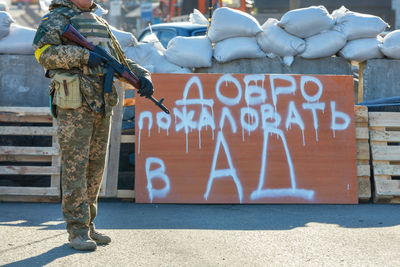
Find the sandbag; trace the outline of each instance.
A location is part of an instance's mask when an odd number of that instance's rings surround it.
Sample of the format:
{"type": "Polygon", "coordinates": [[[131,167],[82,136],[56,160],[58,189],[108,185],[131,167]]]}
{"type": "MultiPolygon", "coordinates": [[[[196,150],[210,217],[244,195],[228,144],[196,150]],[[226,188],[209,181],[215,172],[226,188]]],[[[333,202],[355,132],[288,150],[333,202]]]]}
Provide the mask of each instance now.
{"type": "Polygon", "coordinates": [[[12,24],[10,28],[10,32],[7,36],[0,40],[0,54],[34,54],[34,50],[32,45],[34,37],[36,33],[36,30],[26,27],[21,26],[16,24],[12,24]]]}
{"type": "Polygon", "coordinates": [[[159,40],[155,33],[152,33],[145,36],[144,37],[141,41],[143,43],[153,43],[153,45],[155,48],[163,53],[165,53],[166,49],[163,45],[159,40]]]}
{"type": "Polygon", "coordinates": [[[110,26],[110,29],[119,43],[123,49],[129,46],[135,46],[138,42],[136,38],[132,33],[119,30],[112,26],[110,26]]]}
{"type": "Polygon", "coordinates": [[[379,49],[379,45],[383,43],[380,37],[376,38],[365,38],[348,41],[344,48],[339,51],[339,55],[347,59],[361,62],[370,59],[379,58],[383,58],[383,55],[379,49]]]}
{"type": "Polygon", "coordinates": [[[101,17],[106,15],[108,14],[108,10],[104,9],[101,5],[97,4],[97,7],[94,12],[97,16],[101,17]]]}
{"type": "Polygon", "coordinates": [[[11,23],[15,22],[14,20],[9,13],[4,11],[0,11],[0,39],[4,38],[5,37],[9,34],[10,30],[10,27],[11,23]]]}
{"type": "Polygon", "coordinates": [[[124,51],[127,58],[131,59],[137,63],[142,66],[153,66],[153,73],[170,73],[188,71],[181,68],[181,67],[169,62],[166,58],[163,52],[159,51],[155,46],[154,43],[140,43],[135,46],[131,46],[127,47],[124,51]]]}
{"type": "Polygon", "coordinates": [[[300,56],[307,59],[313,59],[332,56],[345,46],[346,42],[346,37],[343,33],[331,30],[328,30],[316,35],[310,37],[305,40],[306,44],[306,48],[304,52],[300,56]]]}
{"type": "Polygon", "coordinates": [[[217,42],[228,38],[237,37],[251,37],[262,31],[261,27],[257,20],[249,14],[238,10],[231,9],[231,8],[224,7],[222,8],[218,8],[213,14],[211,24],[208,32],[208,36],[212,42],[217,42]]]}
{"type": "Polygon", "coordinates": [[[237,37],[235,38],[230,38],[222,41],[215,44],[214,51],[214,57],[217,61],[222,63],[230,61],[235,59],[246,58],[261,58],[266,56],[266,53],[262,51],[257,42],[256,37],[237,37]]]}
{"type": "Polygon", "coordinates": [[[310,7],[291,10],[284,14],[278,24],[281,27],[291,34],[301,38],[305,38],[310,37],[321,32],[329,29],[333,26],[334,22],[333,18],[328,12],[324,6],[310,6],[310,7]]]}
{"type": "Polygon", "coordinates": [[[189,21],[194,24],[198,24],[207,26],[207,27],[209,26],[209,22],[207,18],[197,9],[195,9],[192,11],[194,12],[189,15],[189,21]]]}
{"type": "Polygon", "coordinates": [[[205,67],[210,67],[212,64],[212,46],[210,41],[207,36],[186,37],[178,36],[170,40],[167,49],[165,53],[167,60],[179,66],[184,67],[194,68],[205,67]]]}
{"type": "Polygon", "coordinates": [[[335,18],[335,24],[333,29],[341,32],[346,35],[347,40],[353,40],[363,38],[371,38],[375,37],[386,29],[389,25],[379,17],[377,16],[349,11],[343,6],[339,9],[334,11],[333,15],[335,18]]]}
{"type": "Polygon", "coordinates": [[[383,44],[379,45],[379,47],[381,51],[386,57],[394,59],[400,59],[400,30],[395,30],[386,35],[383,39],[383,44]]]}
{"type": "Polygon", "coordinates": [[[272,53],[281,56],[294,56],[304,51],[305,47],[305,41],[299,38],[288,33],[278,26],[278,20],[271,18],[265,22],[262,26],[263,31],[257,34],[256,38],[259,45],[262,50],[267,53],[272,53]]]}

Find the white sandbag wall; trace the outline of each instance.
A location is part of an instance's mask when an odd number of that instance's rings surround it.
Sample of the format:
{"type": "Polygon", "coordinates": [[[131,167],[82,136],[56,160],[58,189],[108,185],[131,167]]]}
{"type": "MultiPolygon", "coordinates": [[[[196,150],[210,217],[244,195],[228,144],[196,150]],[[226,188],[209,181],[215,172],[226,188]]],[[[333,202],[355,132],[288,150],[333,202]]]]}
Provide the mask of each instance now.
{"type": "Polygon", "coordinates": [[[400,59],[400,30],[396,30],[392,32],[391,32],[384,37],[382,43],[383,44],[379,44],[379,47],[381,51],[386,57],[396,59],[400,59]]]}
{"type": "Polygon", "coordinates": [[[233,38],[229,38],[221,41],[215,44],[214,51],[214,58],[219,62],[225,63],[236,59],[245,58],[261,58],[266,56],[265,52],[263,52],[259,46],[255,37],[237,37],[233,38]]]}
{"type": "Polygon", "coordinates": [[[328,12],[324,6],[311,6],[311,7],[292,10],[286,13],[282,16],[281,21],[277,24],[289,33],[293,35],[301,38],[305,38],[310,37],[319,33],[323,31],[328,30],[333,26],[334,22],[333,18],[328,12]]]}
{"type": "MultiPolygon", "coordinates": [[[[344,7],[329,13],[324,6],[310,6],[310,7],[291,10],[284,14],[280,20],[270,18],[261,26],[253,16],[244,12],[225,7],[216,9],[206,36],[186,37],[177,37],[171,40],[166,50],[154,35],[140,44],[131,33],[120,31],[114,28],[111,29],[123,48],[128,58],[156,73],[185,73],[192,72],[195,68],[210,67],[213,61],[224,63],[238,59],[249,58],[280,57],[282,64],[291,65],[296,56],[308,59],[314,59],[333,56],[340,56],[348,60],[364,61],[369,59],[386,57],[400,60],[400,33],[389,34],[383,39],[378,36],[390,26],[379,17],[355,12],[348,10],[344,7]]],[[[12,24],[13,20],[7,12],[0,12],[0,53],[7,54],[33,54],[32,42],[36,29],[31,29],[12,24]]],[[[208,20],[197,9],[190,16],[190,21],[197,24],[208,25],[208,20]]]]}
{"type": "MultiPolygon", "coordinates": [[[[382,41],[379,35],[390,26],[380,18],[372,15],[353,12],[343,7],[334,11],[330,14],[324,6],[311,6],[306,8],[302,8],[289,11],[282,16],[281,20],[270,18],[261,26],[255,18],[246,13],[225,7],[216,9],[208,31],[207,36],[212,46],[212,56],[217,63],[226,63],[233,60],[247,58],[279,57],[282,63],[289,66],[294,62],[296,55],[305,59],[315,59],[334,56],[340,56],[348,60],[361,62],[369,59],[386,57],[393,58],[400,58],[400,46],[398,41],[400,34],[390,35],[382,41]]],[[[210,64],[210,49],[197,49],[194,43],[196,37],[179,37],[175,40],[171,40],[165,53],[167,60],[174,64],[191,69],[205,67],[210,64]]],[[[197,9],[190,16],[191,23],[198,23],[207,24],[206,20],[197,9]]]]}
{"type": "Polygon", "coordinates": [[[165,53],[166,58],[171,62],[177,65],[190,68],[209,67],[212,65],[212,44],[207,36],[183,37],[179,36],[172,39],[169,43],[167,49],[165,53]]]}
{"type": "Polygon", "coordinates": [[[32,45],[34,37],[36,33],[36,30],[31,28],[21,26],[14,23],[10,25],[10,31],[8,35],[0,40],[0,54],[16,54],[23,55],[21,54],[29,55],[34,55],[34,50],[32,45]]]}
{"type": "Polygon", "coordinates": [[[15,22],[14,20],[9,13],[4,11],[0,11],[0,39],[4,38],[5,37],[9,34],[10,30],[10,27],[11,23],[15,22]]]}
{"type": "Polygon", "coordinates": [[[158,49],[159,45],[153,41],[149,43],[140,43],[135,46],[128,47],[124,50],[127,57],[142,66],[147,67],[148,70],[154,73],[186,73],[190,72],[190,71],[182,67],[172,63],[167,60],[165,56],[163,51],[158,49]]]}

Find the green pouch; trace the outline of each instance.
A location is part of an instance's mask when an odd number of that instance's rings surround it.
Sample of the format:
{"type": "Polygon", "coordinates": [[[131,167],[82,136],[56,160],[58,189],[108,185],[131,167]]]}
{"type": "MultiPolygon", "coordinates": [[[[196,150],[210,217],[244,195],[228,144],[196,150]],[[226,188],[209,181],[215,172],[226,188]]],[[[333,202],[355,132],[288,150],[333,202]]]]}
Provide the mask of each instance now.
{"type": "Polygon", "coordinates": [[[79,78],[78,74],[62,73],[57,73],[53,78],[52,84],[54,87],[54,95],[53,104],[54,104],[61,108],[68,109],[74,109],[78,108],[82,106],[82,95],[80,91],[80,85],[79,78]]]}

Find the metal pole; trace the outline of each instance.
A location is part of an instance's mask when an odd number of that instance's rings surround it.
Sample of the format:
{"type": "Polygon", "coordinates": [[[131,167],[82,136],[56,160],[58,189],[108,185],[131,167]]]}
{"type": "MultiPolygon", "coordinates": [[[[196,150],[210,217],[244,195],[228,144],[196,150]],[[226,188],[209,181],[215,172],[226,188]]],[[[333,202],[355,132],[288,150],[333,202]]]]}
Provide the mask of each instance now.
{"type": "Polygon", "coordinates": [[[208,18],[209,24],[211,24],[212,14],[212,8],[213,10],[212,4],[212,0],[209,0],[208,2],[209,16],[209,20],[208,18]]]}

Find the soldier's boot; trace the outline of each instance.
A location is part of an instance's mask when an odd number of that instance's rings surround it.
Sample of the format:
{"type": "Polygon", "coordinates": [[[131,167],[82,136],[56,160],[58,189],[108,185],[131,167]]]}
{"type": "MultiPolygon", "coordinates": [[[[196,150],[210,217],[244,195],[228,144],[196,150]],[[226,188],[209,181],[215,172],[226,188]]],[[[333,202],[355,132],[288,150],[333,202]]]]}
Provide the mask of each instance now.
{"type": "Polygon", "coordinates": [[[90,226],[90,230],[89,232],[90,238],[94,240],[97,244],[98,245],[106,245],[110,243],[111,242],[111,238],[108,236],[98,232],[95,230],[94,226],[90,226]]]}
{"type": "Polygon", "coordinates": [[[88,237],[87,235],[79,235],[72,237],[70,235],[69,239],[70,245],[73,249],[84,251],[92,251],[96,250],[97,247],[96,242],[95,242],[88,237]]]}

